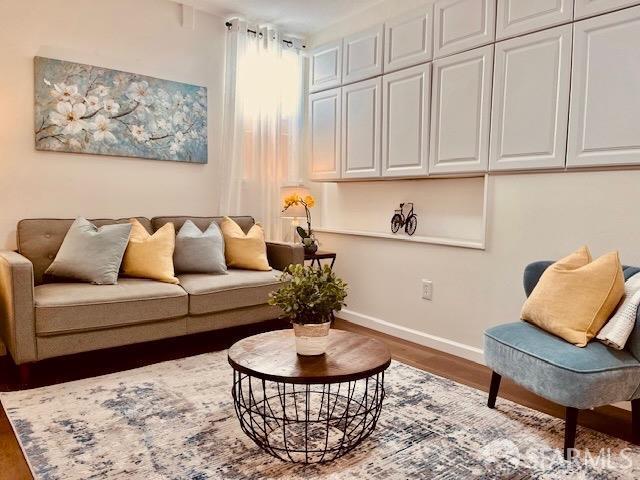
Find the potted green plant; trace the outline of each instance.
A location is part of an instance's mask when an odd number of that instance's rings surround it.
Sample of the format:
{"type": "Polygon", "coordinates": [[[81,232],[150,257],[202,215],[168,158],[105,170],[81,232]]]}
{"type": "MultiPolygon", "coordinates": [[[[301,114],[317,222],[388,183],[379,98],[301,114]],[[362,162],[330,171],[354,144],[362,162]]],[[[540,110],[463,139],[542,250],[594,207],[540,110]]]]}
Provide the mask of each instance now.
{"type": "Polygon", "coordinates": [[[345,305],[344,301],[347,295],[347,284],[335,275],[329,266],[318,268],[296,264],[288,267],[281,276],[282,285],[277,291],[270,294],[269,304],[280,307],[283,312],[283,317],[289,319],[293,325],[296,339],[296,350],[299,355],[320,355],[325,353],[328,342],[328,337],[331,323],[334,318],[334,312],[339,310],[345,305]]]}

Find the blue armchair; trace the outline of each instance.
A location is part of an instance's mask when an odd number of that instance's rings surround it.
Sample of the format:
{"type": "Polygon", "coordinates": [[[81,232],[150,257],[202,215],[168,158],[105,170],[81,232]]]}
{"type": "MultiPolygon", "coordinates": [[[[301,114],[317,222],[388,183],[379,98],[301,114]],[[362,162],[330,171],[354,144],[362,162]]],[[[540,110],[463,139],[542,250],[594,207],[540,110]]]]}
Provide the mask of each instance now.
{"type": "MultiPolygon", "coordinates": [[[[597,341],[593,341],[583,348],[577,347],[524,321],[501,325],[488,329],[485,333],[485,362],[493,370],[487,407],[494,409],[502,375],[535,393],[565,407],[565,427],[564,456],[568,460],[575,445],[578,414],[580,409],[586,409],[622,401],[632,401],[632,434],[635,442],[640,441],[640,314],[636,319],[636,325],[625,349],[621,351],[612,349],[597,341]]],[[[545,261],[529,264],[524,271],[524,287],[527,297],[532,292],[542,274],[553,262],[545,261]]],[[[640,271],[639,267],[623,267],[625,280],[640,271]]]]}

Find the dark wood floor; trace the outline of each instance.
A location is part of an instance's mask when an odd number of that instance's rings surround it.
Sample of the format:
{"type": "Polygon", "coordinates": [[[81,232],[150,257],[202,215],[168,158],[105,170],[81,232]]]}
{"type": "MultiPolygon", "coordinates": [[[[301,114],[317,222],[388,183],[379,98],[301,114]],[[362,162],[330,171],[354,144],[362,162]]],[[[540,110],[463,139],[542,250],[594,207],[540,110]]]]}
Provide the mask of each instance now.
{"type": "MultiPolygon", "coordinates": [[[[87,353],[44,361],[34,365],[29,388],[50,385],[139,367],[163,361],[225,349],[240,338],[267,330],[287,327],[283,322],[275,321],[256,326],[233,329],[222,332],[213,332],[125,347],[87,353]]],[[[376,337],[384,341],[389,347],[396,360],[484,391],[488,389],[490,372],[487,368],[464,359],[364,328],[338,319],[334,327],[376,337]]],[[[25,460],[3,409],[0,409],[0,480],[19,480],[32,478],[25,460]]],[[[581,412],[579,423],[584,426],[630,441],[631,416],[629,411],[609,406],[581,412]]],[[[563,408],[534,395],[505,379],[502,383],[497,406],[502,398],[507,398],[525,406],[562,418],[564,414],[563,408]]],[[[19,384],[17,369],[7,356],[0,358],[0,392],[25,388],[19,384]]]]}

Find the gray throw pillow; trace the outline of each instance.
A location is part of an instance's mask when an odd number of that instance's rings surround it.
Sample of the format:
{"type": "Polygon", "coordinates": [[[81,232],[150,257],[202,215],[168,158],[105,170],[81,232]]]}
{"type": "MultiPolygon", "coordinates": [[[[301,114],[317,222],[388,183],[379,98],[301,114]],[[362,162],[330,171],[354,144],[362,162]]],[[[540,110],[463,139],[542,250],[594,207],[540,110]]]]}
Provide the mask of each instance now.
{"type": "Polygon", "coordinates": [[[180,229],[176,236],[174,255],[174,267],[176,272],[185,273],[226,273],[227,269],[224,252],[224,240],[220,229],[214,220],[204,233],[190,220],[187,220],[180,229]]]}
{"type": "Polygon", "coordinates": [[[80,216],[74,221],[66,235],[60,248],[53,262],[45,272],[45,274],[57,277],[74,279],[100,285],[111,285],[116,284],[121,263],[128,243],[131,227],[129,223],[122,224],[106,225],[99,228],[80,216]]]}

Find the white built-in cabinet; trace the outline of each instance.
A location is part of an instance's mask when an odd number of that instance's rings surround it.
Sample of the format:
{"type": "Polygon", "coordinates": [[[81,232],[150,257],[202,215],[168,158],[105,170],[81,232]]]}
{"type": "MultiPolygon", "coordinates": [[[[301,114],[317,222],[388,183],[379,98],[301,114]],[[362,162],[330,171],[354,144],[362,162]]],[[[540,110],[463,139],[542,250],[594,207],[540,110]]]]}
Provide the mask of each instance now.
{"type": "Polygon", "coordinates": [[[309,171],[311,179],[323,181],[481,174],[485,172],[538,171],[640,164],[640,0],[436,0],[386,22],[310,50],[308,54],[309,73],[308,134],[310,148],[309,171]]]}
{"type": "Polygon", "coordinates": [[[384,29],[382,24],[374,27],[343,38],[343,56],[342,83],[346,84],[355,82],[378,75],[382,74],[383,66],[383,41],[384,29]]]}
{"type": "Polygon", "coordinates": [[[431,88],[431,64],[427,63],[384,75],[382,79],[383,96],[382,149],[382,175],[386,177],[423,176],[428,174],[430,104],[431,88]]]}
{"type": "Polygon", "coordinates": [[[640,0],[575,0],[575,13],[574,15],[575,19],[579,19],[612,11],[618,9],[640,4],[640,0]]]}
{"type": "Polygon", "coordinates": [[[496,33],[496,39],[499,40],[570,22],[573,17],[573,0],[497,0],[496,33]]]}
{"type": "Polygon", "coordinates": [[[335,180],[341,178],[341,118],[342,113],[341,103],[342,99],[341,88],[336,88],[309,95],[308,108],[309,140],[309,153],[310,157],[309,170],[309,177],[315,180],[335,180]]]}
{"type": "Polygon", "coordinates": [[[491,45],[435,60],[433,64],[433,90],[431,111],[430,162],[429,172],[435,174],[442,173],[479,172],[486,171],[488,163],[490,114],[494,46],[491,45]]]}
{"type": "MultiPolygon", "coordinates": [[[[434,5],[434,57],[438,58],[460,52],[491,43],[495,40],[496,0],[437,0],[434,5]]],[[[535,2],[539,0],[529,0],[535,2]]]]}
{"type": "Polygon", "coordinates": [[[570,81],[572,29],[570,24],[497,43],[495,47],[495,58],[491,130],[490,159],[490,171],[556,168],[565,167],[565,157],[570,81]]]}
{"type": "Polygon", "coordinates": [[[380,146],[382,95],[382,81],[381,76],[342,87],[342,179],[379,177],[380,173],[381,145],[380,146]]]}
{"type": "Polygon", "coordinates": [[[572,167],[608,165],[640,164],[640,7],[635,7],[574,23],[574,44],[567,166],[572,167]]]}
{"type": "Polygon", "coordinates": [[[309,92],[313,92],[336,87],[341,85],[342,80],[342,40],[338,40],[320,46],[313,49],[309,54],[309,92]]]}
{"type": "Polygon", "coordinates": [[[433,6],[429,5],[387,21],[385,25],[384,59],[383,64],[385,73],[423,63],[432,59],[433,53],[433,6]]]}

